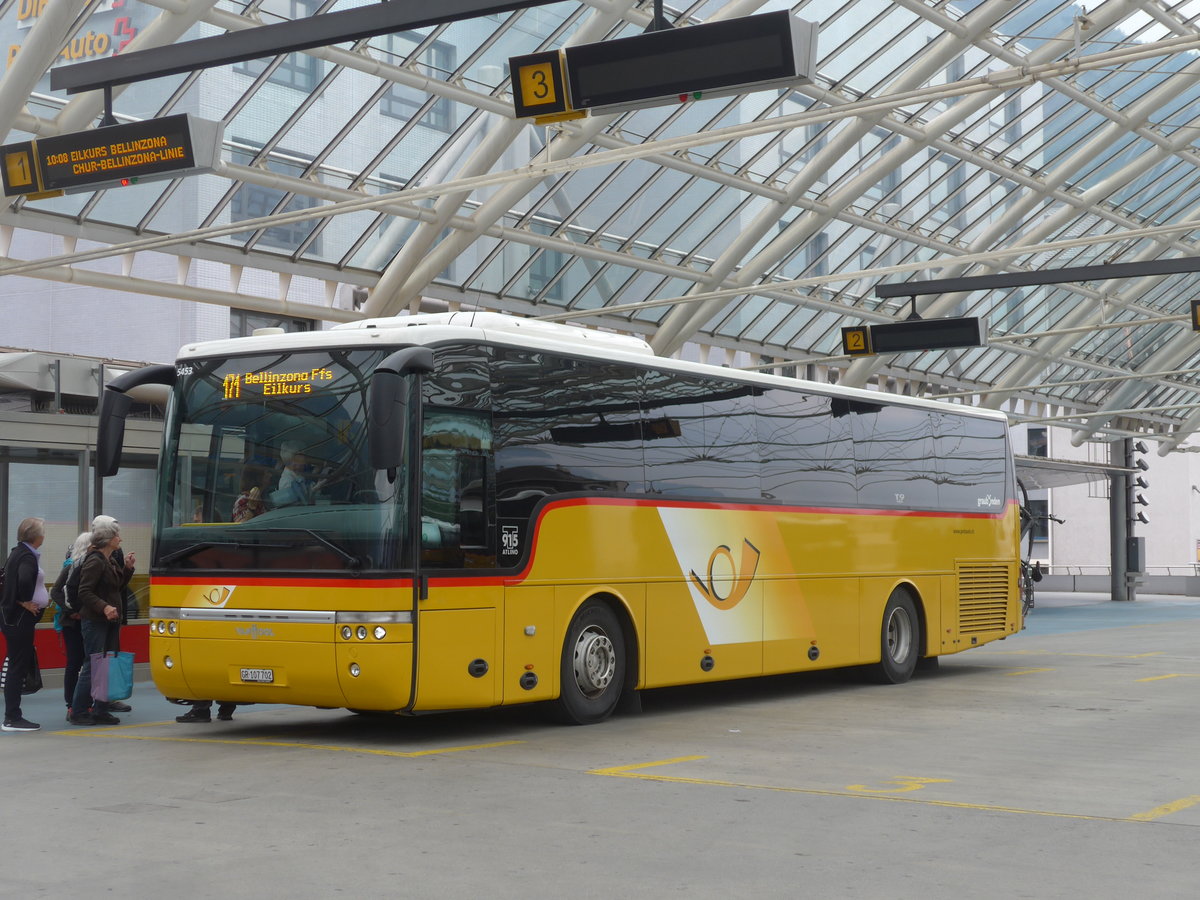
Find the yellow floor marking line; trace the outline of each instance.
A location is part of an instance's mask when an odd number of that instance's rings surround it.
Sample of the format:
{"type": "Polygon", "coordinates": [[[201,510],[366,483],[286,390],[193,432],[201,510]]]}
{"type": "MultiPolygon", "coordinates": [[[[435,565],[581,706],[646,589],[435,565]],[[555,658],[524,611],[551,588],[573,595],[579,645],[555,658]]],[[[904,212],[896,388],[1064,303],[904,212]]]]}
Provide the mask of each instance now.
{"type": "Polygon", "coordinates": [[[1055,671],[1054,667],[1043,667],[1041,668],[1035,668],[1018,670],[1005,673],[1006,676],[1017,676],[1055,671]]]}
{"type": "Polygon", "coordinates": [[[247,739],[232,739],[143,735],[119,733],[122,726],[104,729],[90,729],[86,731],[59,731],[52,734],[86,737],[107,737],[134,740],[215,744],[342,752],[400,758],[412,758],[517,745],[525,743],[519,740],[447,747],[417,751],[396,751],[333,745],[247,739]]]}
{"type": "Polygon", "coordinates": [[[1132,816],[1133,821],[1153,821],[1170,814],[1200,804],[1200,795],[1193,795],[1132,816]]]}
{"type": "Polygon", "coordinates": [[[1022,650],[997,650],[989,652],[999,655],[1031,655],[1111,659],[1140,659],[1164,655],[1165,651],[1156,651],[1134,654],[1100,654],[1063,652],[1044,650],[1020,649],[1022,650]]]}
{"type": "Polygon", "coordinates": [[[888,780],[882,783],[894,786],[883,788],[871,788],[865,785],[848,785],[846,790],[858,793],[881,794],[891,794],[909,792],[922,789],[928,784],[945,783],[951,783],[951,779],[943,779],[912,776],[900,776],[888,780]]]}
{"type": "Polygon", "coordinates": [[[662,782],[736,788],[815,796],[838,797],[898,803],[905,803],[936,807],[1091,821],[1122,822],[1150,822],[1150,818],[1101,816],[950,801],[946,801],[873,793],[795,788],[723,780],[680,777],[644,772],[640,770],[683,762],[706,759],[706,756],[688,756],[646,763],[590,770],[588,774],[662,782]]]}
{"type": "Polygon", "coordinates": [[[1135,680],[1138,682],[1146,682],[1170,679],[1175,678],[1200,677],[1200,674],[1194,673],[1178,673],[1176,674],[1168,674],[1137,679],[1135,680]]]}

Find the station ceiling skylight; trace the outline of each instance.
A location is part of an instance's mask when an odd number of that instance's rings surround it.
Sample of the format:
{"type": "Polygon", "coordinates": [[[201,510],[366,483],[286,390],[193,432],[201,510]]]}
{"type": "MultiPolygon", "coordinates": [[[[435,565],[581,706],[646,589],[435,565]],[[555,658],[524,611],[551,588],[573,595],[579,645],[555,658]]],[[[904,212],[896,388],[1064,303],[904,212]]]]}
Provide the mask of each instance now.
{"type": "MultiPolygon", "coordinates": [[[[841,326],[899,321],[914,311],[909,300],[876,298],[881,283],[1196,256],[1200,214],[1200,1],[1106,0],[1088,8],[1046,0],[832,0],[794,4],[736,0],[665,7],[676,27],[782,9],[819,25],[816,83],[539,126],[514,117],[507,68],[509,57],[642,33],[653,17],[652,3],[595,0],[558,3],[133,84],[114,90],[113,111],[121,123],[186,112],[224,124],[220,160],[214,173],[39,200],[9,199],[0,215],[0,274],[96,282],[112,259],[126,260],[126,290],[196,300],[193,265],[279,273],[280,293],[211,289],[210,301],[295,313],[297,284],[313,285],[310,316],[338,321],[411,312],[441,304],[562,320],[643,335],[658,352],[1003,408],[1016,420],[1069,425],[1079,441],[1137,434],[1154,437],[1166,453],[1200,429],[1200,335],[1192,331],[1188,304],[1200,294],[1200,276],[1183,274],[918,297],[915,311],[923,317],[978,316],[988,324],[986,347],[849,359],[841,354],[841,326]],[[184,260],[177,283],[137,277],[140,254],[171,254],[184,260]]],[[[68,96],[49,90],[50,67],[363,6],[346,0],[54,0],[0,0],[8,66],[0,83],[0,121],[8,143],[93,128],[104,107],[99,91],[68,96]]]]}

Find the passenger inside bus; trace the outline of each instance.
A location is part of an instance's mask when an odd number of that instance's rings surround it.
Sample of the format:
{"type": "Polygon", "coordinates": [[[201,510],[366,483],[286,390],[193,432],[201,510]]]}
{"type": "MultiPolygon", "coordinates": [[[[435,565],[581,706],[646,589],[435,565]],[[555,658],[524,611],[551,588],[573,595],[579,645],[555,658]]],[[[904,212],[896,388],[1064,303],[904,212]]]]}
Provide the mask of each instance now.
{"type": "Polygon", "coordinates": [[[238,523],[248,521],[266,510],[266,502],[264,495],[268,490],[272,473],[269,469],[256,465],[246,465],[243,470],[240,485],[240,492],[234,503],[231,515],[231,522],[238,523]]]}

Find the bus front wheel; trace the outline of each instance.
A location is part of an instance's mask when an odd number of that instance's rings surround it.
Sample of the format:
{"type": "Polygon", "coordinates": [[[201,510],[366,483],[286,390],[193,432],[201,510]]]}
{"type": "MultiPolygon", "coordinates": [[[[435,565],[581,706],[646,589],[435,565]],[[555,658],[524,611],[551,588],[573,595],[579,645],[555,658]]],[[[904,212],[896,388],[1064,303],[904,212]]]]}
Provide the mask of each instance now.
{"type": "Polygon", "coordinates": [[[560,673],[560,696],[557,702],[557,718],[568,724],[592,724],[602,721],[611,715],[620,697],[625,679],[625,640],[620,624],[610,608],[599,601],[589,601],[577,612],[568,629],[562,655],[560,673]]]}
{"type": "Polygon", "coordinates": [[[910,593],[898,587],[890,596],[883,615],[880,638],[881,650],[881,662],[871,670],[876,682],[896,684],[908,681],[915,670],[920,650],[920,627],[915,605],[910,593]]]}

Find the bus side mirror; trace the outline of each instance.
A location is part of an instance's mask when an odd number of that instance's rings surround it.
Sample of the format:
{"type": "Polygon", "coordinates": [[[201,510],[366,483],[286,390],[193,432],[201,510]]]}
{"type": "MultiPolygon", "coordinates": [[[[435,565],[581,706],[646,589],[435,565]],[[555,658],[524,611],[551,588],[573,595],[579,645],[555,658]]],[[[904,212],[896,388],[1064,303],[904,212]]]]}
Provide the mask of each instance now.
{"type": "Polygon", "coordinates": [[[398,469],[405,460],[409,417],[408,402],[410,383],[408,375],[432,372],[434,367],[433,351],[426,347],[406,347],[392,354],[383,361],[372,375],[368,393],[368,423],[367,438],[369,462],[376,469],[398,469]]]}
{"type": "Polygon", "coordinates": [[[126,418],[133,402],[127,392],[132,389],[146,384],[174,385],[177,376],[175,365],[152,365],[122,374],[106,385],[101,398],[97,430],[97,472],[104,477],[113,475],[118,471],[122,452],[126,418]]]}

